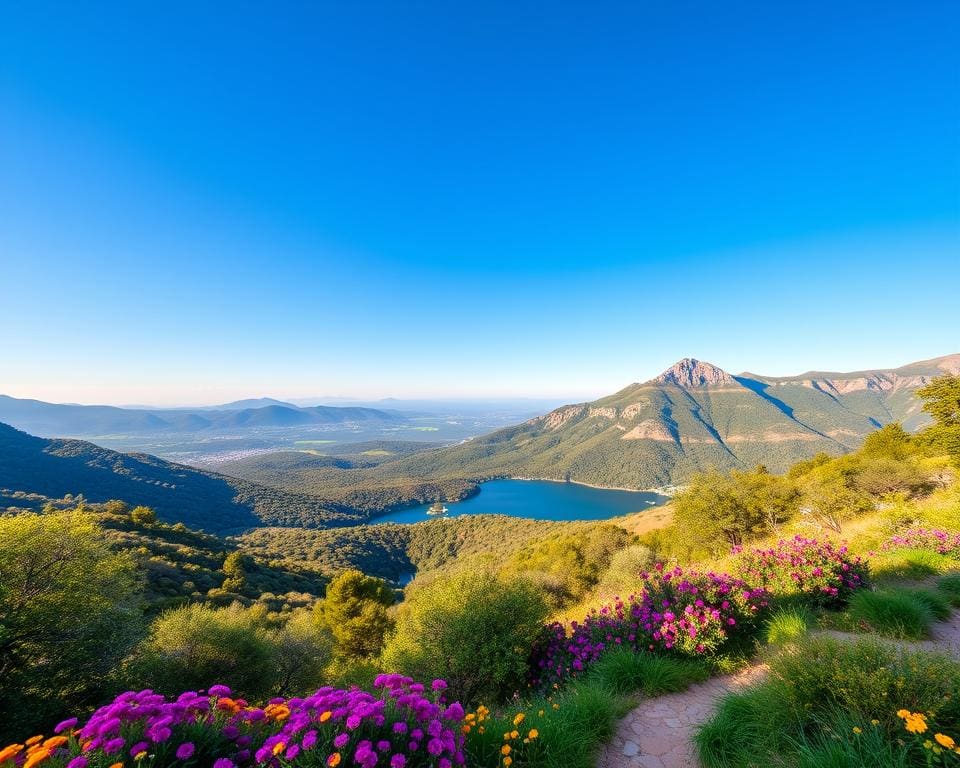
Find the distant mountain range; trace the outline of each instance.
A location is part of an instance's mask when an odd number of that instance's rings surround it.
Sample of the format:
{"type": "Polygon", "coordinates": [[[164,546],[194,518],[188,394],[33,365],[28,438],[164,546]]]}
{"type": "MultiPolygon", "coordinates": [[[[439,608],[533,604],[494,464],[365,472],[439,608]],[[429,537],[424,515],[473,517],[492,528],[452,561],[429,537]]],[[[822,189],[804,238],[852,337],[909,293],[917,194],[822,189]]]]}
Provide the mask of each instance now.
{"type": "Polygon", "coordinates": [[[90,437],[121,434],[148,434],[166,432],[192,433],[203,432],[235,432],[253,429],[277,429],[295,427],[342,425],[384,425],[405,423],[406,416],[395,411],[362,407],[343,407],[323,406],[301,407],[268,398],[244,400],[208,408],[158,410],[142,408],[49,403],[0,395],[0,421],[35,435],[48,436],[90,437]]]}
{"type": "Polygon", "coordinates": [[[481,478],[499,476],[565,479],[608,486],[646,488],[683,482],[695,472],[714,467],[723,469],[764,464],[776,472],[821,451],[836,455],[856,448],[870,432],[895,420],[914,430],[927,420],[914,393],[916,389],[942,373],[960,373],[960,355],[956,354],[895,368],[846,373],[810,372],[793,377],[773,377],[747,373],[734,376],[710,363],[685,358],[648,382],[632,384],[619,392],[593,402],[566,405],[525,422],[455,446],[424,452],[383,464],[371,471],[382,481],[384,476],[481,478]]]}
{"type": "Polygon", "coordinates": [[[134,504],[154,507],[166,522],[182,522],[194,528],[216,533],[236,533],[264,525],[320,527],[346,525],[362,522],[366,517],[345,505],[312,495],[280,490],[170,462],[144,454],[125,454],[103,448],[82,440],[47,439],[27,434],[5,424],[0,424],[0,509],[6,505],[2,497],[18,492],[60,498],[67,494],[82,495],[92,503],[118,499],[134,504]]]}

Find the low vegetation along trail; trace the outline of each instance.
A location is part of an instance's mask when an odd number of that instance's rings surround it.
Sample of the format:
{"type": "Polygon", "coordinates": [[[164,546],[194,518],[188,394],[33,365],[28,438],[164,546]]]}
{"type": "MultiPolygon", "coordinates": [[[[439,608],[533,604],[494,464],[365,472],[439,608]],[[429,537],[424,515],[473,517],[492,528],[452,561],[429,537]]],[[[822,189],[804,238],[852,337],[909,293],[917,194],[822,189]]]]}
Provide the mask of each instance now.
{"type": "MultiPolygon", "coordinates": [[[[598,768],[691,768],[699,764],[692,738],[698,726],[707,721],[713,713],[717,702],[724,694],[742,689],[763,678],[767,671],[766,664],[757,664],[735,674],[714,678],[694,685],[683,691],[644,700],[621,721],[616,734],[597,760],[598,768]]],[[[949,621],[937,623],[931,630],[931,639],[920,642],[902,644],[929,650],[940,650],[960,660],[960,612],[955,612],[949,621]]],[[[858,636],[832,632],[833,636],[854,638],[858,636]]]]}

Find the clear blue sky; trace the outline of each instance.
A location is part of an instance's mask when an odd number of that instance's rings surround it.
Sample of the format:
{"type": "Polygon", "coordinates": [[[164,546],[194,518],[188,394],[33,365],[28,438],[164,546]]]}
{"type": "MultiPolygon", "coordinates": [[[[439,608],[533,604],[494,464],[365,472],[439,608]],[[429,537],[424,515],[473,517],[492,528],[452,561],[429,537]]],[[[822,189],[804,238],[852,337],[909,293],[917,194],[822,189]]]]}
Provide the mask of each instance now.
{"type": "Polygon", "coordinates": [[[681,356],[698,356],[734,372],[746,369],[773,374],[895,365],[960,350],[960,8],[958,2],[769,3],[525,3],[405,3],[4,3],[0,13],[0,393],[76,402],[210,402],[242,396],[599,395],[654,375],[681,356]]]}

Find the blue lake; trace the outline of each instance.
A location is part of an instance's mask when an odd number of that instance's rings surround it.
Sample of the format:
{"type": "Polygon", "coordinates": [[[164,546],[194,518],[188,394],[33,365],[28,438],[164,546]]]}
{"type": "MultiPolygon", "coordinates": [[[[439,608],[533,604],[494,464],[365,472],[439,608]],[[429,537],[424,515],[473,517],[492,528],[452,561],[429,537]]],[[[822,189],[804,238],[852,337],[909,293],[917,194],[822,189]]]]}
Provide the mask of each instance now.
{"type": "MultiPolygon", "coordinates": [[[[629,513],[644,511],[667,501],[668,497],[653,492],[601,489],[573,483],[541,481],[509,480],[490,480],[481,484],[479,494],[463,501],[445,503],[449,510],[443,517],[452,517],[462,515],[498,514],[535,519],[559,521],[588,520],[601,520],[629,513]]],[[[429,504],[388,513],[373,519],[374,523],[414,523],[438,517],[427,514],[429,504]]]]}

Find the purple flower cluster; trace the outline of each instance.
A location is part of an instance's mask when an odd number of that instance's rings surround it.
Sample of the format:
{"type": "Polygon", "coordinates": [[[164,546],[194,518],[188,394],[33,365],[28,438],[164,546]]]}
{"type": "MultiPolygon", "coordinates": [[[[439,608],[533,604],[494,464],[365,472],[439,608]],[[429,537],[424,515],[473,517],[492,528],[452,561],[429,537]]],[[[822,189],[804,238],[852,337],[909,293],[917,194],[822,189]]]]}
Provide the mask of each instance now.
{"type": "Polygon", "coordinates": [[[850,555],[845,545],[836,547],[828,541],[823,542],[798,535],[788,540],[781,540],[772,548],[734,549],[737,559],[737,573],[743,578],[763,587],[775,595],[804,594],[819,605],[843,605],[853,591],[867,585],[868,565],[859,557],[850,555]]]}
{"type": "Polygon", "coordinates": [[[150,759],[146,764],[153,766],[207,765],[216,768],[241,768],[295,766],[355,766],[361,768],[450,768],[464,764],[462,722],[465,715],[462,705],[445,701],[446,682],[435,679],[429,689],[402,675],[380,675],[375,682],[376,694],[355,688],[348,690],[326,687],[305,698],[275,698],[263,707],[250,706],[244,699],[232,698],[230,689],[219,684],[206,692],[185,692],[172,701],[152,691],[126,692],[95,712],[79,729],[75,717],[58,725],[57,732],[65,732],[47,758],[49,766],[76,768],[150,759]]]}
{"type": "Polygon", "coordinates": [[[919,527],[914,527],[893,536],[884,544],[884,550],[899,548],[911,548],[929,550],[952,557],[960,558],[960,533],[953,533],[940,529],[931,529],[919,527]]]}
{"type": "Polygon", "coordinates": [[[678,567],[666,571],[659,564],[653,574],[641,573],[642,589],[638,594],[593,611],[581,622],[573,622],[568,626],[556,623],[549,626],[533,657],[533,684],[538,687],[547,687],[579,673],[611,648],[626,648],[636,651],[672,652],[687,655],[702,655],[718,652],[733,638],[752,632],[762,611],[768,604],[766,590],[749,586],[743,579],[726,574],[685,572],[678,567]]]}

